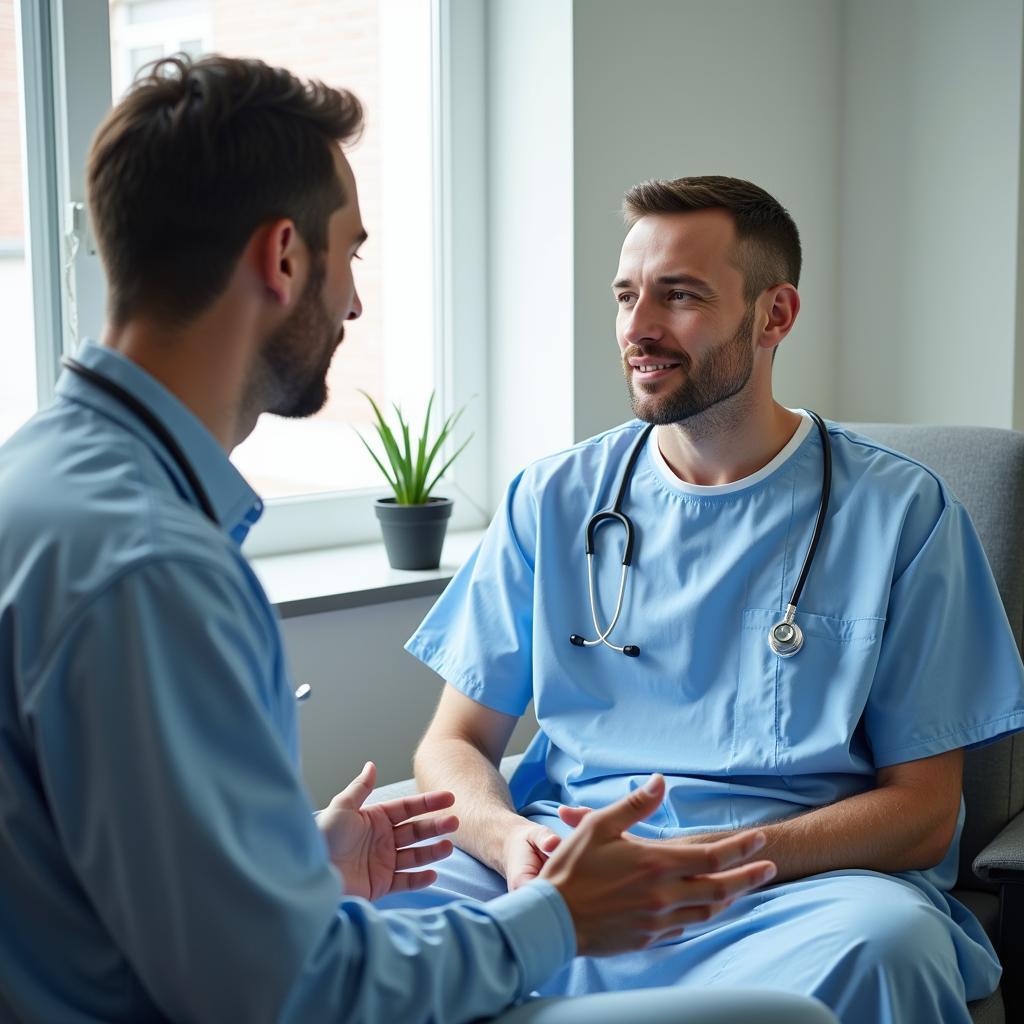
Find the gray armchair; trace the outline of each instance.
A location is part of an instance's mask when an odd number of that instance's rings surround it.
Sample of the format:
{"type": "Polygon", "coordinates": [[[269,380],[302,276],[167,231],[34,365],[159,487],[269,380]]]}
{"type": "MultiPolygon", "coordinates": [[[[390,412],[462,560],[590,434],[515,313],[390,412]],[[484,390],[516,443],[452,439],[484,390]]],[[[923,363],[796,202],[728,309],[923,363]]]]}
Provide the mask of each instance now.
{"type": "MultiPolygon", "coordinates": [[[[1000,991],[970,1006],[975,1024],[1003,1024],[1024,1019],[1024,986],[1015,968],[1024,961],[1024,777],[1024,737],[1015,735],[966,754],[964,791],[967,814],[960,852],[960,874],[954,895],[974,912],[996,946],[1005,969],[1000,991]]],[[[1024,616],[1024,434],[995,428],[854,424],[850,427],[933,468],[948,484],[970,513],[992,568],[1015,639],[1021,649],[1024,616]]]]}
{"type": "MultiPolygon", "coordinates": [[[[960,874],[954,895],[974,912],[994,943],[1005,967],[1001,988],[990,997],[970,1005],[974,1024],[1002,1024],[1024,1020],[1024,983],[1013,968],[1024,960],[1024,736],[1013,736],[968,753],[965,765],[964,791],[967,814],[960,852],[960,874]]],[[[992,428],[851,424],[852,429],[924,463],[942,476],[970,513],[990,562],[1017,644],[1021,648],[1024,616],[1024,433],[992,428]]],[[[377,791],[373,799],[384,799],[415,791],[409,780],[377,791]]],[[[502,773],[509,778],[519,757],[506,757],[501,764],[502,773]]]]}

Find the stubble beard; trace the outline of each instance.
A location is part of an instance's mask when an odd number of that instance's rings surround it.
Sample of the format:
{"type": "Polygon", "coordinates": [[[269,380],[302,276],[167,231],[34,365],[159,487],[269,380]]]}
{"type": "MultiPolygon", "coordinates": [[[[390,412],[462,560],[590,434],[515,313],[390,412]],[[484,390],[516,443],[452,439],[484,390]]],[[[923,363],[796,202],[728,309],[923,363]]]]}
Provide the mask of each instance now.
{"type": "Polygon", "coordinates": [[[336,329],[324,306],[322,292],[325,275],[325,260],[321,257],[314,262],[299,301],[287,320],[268,336],[261,351],[252,392],[259,394],[259,409],[286,418],[305,418],[318,412],[325,406],[328,396],[327,375],[334,354],[343,337],[343,332],[336,329]]]}
{"type": "MultiPolygon", "coordinates": [[[[638,354],[632,347],[623,354],[623,366],[632,409],[637,418],[656,425],[687,424],[688,432],[699,430],[705,421],[719,420],[719,413],[726,413],[724,405],[743,391],[751,377],[754,361],[751,339],[754,319],[754,305],[750,303],[737,330],[726,342],[707,352],[695,366],[683,353],[682,368],[687,377],[678,387],[660,399],[655,398],[657,383],[647,387],[625,360],[638,354]]],[[[677,361],[681,355],[644,347],[643,351],[646,355],[677,361]]]]}

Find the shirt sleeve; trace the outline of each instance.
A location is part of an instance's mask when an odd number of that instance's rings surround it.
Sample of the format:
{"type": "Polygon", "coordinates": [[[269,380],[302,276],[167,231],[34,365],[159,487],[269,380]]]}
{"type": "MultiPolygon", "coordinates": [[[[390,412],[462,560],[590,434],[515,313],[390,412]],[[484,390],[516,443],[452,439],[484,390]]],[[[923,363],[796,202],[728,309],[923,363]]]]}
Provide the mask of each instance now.
{"type": "Polygon", "coordinates": [[[990,568],[971,520],[960,502],[948,497],[926,540],[892,585],[878,666],[865,714],[866,731],[878,767],[914,760],[962,747],[977,746],[1024,727],[1024,669],[990,568]]]}
{"type": "Polygon", "coordinates": [[[330,864],[301,783],[257,693],[265,686],[267,639],[242,587],[219,568],[158,561],[130,571],[94,599],[68,630],[48,669],[27,695],[26,712],[34,734],[43,783],[67,856],[97,914],[162,1015],[174,1020],[272,1022],[466,1021],[491,1015],[535,988],[574,953],[574,935],[564,901],[547,883],[530,886],[485,905],[457,904],[428,911],[384,912],[357,898],[343,899],[342,883],[330,864]]]}
{"type": "Polygon", "coordinates": [[[470,698],[493,709],[517,717],[523,714],[532,697],[534,570],[530,557],[536,512],[521,474],[513,481],[476,551],[457,573],[410,640],[405,649],[470,698]]]}

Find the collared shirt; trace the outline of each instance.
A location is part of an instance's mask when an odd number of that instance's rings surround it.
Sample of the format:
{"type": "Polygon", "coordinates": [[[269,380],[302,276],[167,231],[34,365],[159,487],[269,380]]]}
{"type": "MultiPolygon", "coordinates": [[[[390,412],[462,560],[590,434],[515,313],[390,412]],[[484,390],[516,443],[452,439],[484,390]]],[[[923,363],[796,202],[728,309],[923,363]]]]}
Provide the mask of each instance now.
{"type": "Polygon", "coordinates": [[[547,883],[532,884],[485,906],[458,905],[422,912],[380,912],[364,900],[344,897],[343,882],[330,865],[298,773],[294,699],[274,611],[238,546],[261,511],[261,503],[199,420],[153,378],[112,350],[87,343],[78,359],[145,403],[187,455],[221,525],[205,519],[182,471],[157,437],[121,402],[89,381],[64,373],[53,405],[34,416],[0,451],[0,966],[0,1018],[34,1021],[458,1021],[489,1015],[535,988],[574,953],[574,935],[565,903],[547,883]]]}

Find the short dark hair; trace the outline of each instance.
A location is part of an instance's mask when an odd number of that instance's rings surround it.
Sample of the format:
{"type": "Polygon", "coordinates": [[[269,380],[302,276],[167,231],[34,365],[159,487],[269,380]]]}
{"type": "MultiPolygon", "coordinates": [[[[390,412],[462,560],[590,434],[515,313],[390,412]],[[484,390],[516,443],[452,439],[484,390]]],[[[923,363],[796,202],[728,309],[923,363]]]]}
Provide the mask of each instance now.
{"type": "Polygon", "coordinates": [[[737,265],[744,275],[746,299],[751,302],[766,288],[786,282],[798,286],[802,260],[799,233],[793,220],[784,207],[764,189],[745,180],[723,176],[699,176],[665,180],[648,180],[632,187],[624,196],[623,215],[629,227],[644,216],[719,208],[732,214],[740,249],[737,265]]]}
{"type": "Polygon", "coordinates": [[[91,224],[109,281],[109,317],[116,326],[141,313],[178,325],[194,319],[221,294],[249,238],[262,223],[290,217],[314,254],[326,251],[328,218],[345,200],[332,155],[333,147],[356,138],[363,124],[362,105],[352,93],[316,81],[304,82],[288,71],[254,60],[213,55],[194,61],[181,54],[150,64],[100,125],[92,144],[86,169],[91,224]]]}

